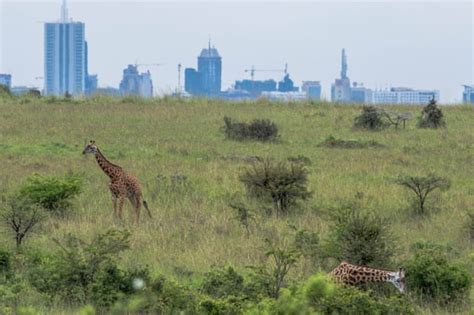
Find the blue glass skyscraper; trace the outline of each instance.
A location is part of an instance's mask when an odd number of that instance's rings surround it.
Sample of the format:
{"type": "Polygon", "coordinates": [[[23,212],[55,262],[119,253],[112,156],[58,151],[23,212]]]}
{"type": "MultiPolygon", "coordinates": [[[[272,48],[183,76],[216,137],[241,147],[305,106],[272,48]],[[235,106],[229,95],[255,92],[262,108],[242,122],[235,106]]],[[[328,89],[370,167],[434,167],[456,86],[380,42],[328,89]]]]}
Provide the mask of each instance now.
{"type": "Polygon", "coordinates": [[[58,22],[44,24],[44,88],[45,95],[63,95],[66,93],[73,95],[81,95],[85,94],[87,69],[86,63],[87,61],[85,38],[85,23],[69,21],[67,12],[66,1],[64,0],[62,5],[61,16],[61,20],[58,22]]]}

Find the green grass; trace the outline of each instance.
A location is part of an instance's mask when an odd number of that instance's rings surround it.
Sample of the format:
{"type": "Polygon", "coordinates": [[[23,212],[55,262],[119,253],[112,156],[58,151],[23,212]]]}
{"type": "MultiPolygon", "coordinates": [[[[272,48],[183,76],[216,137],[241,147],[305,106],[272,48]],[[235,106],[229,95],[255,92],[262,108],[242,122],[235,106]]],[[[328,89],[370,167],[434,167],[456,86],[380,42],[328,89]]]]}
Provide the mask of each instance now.
{"type": "MultiPolygon", "coordinates": [[[[75,201],[74,215],[67,219],[48,219],[42,231],[24,242],[30,247],[53,250],[56,244],[51,240],[72,233],[89,240],[95,233],[121,224],[113,220],[111,198],[107,187],[108,179],[91,156],[85,157],[81,154],[85,141],[94,139],[102,151],[109,159],[140,179],[154,218],[150,220],[143,214],[140,227],[133,225],[131,206],[126,205],[126,225],[132,232],[132,249],[122,256],[124,267],[139,264],[148,265],[155,272],[179,279],[182,269],[200,275],[214,265],[232,264],[238,268],[266,262],[263,249],[265,237],[278,237],[284,242],[291,231],[289,224],[317,232],[323,240],[330,229],[324,210],[353,199],[358,191],[364,194],[363,204],[389,218],[398,241],[397,262],[408,257],[410,244],[425,239],[451,245],[460,253],[460,260],[473,266],[474,257],[467,226],[468,218],[465,211],[474,208],[474,107],[462,106],[442,107],[448,128],[437,130],[417,129],[415,120],[408,121],[406,129],[389,129],[376,132],[353,130],[352,123],[362,107],[353,105],[340,106],[324,103],[274,103],[263,101],[236,103],[202,100],[155,99],[148,101],[98,98],[81,101],[0,99],[0,190],[4,193],[12,192],[32,174],[61,175],[71,171],[84,174],[85,190],[75,201]],[[236,213],[227,205],[233,196],[246,192],[237,177],[248,164],[245,159],[251,156],[269,157],[279,160],[300,156],[309,157],[309,188],[315,195],[293,214],[282,218],[260,216],[248,239],[244,229],[235,218],[236,213]],[[432,173],[449,178],[452,182],[451,189],[441,194],[438,209],[426,218],[415,218],[409,210],[411,194],[390,181],[400,175],[424,175],[432,173]],[[256,118],[270,119],[278,125],[280,138],[272,143],[226,141],[222,129],[224,115],[240,121],[250,121],[256,118]],[[319,146],[330,134],[338,139],[356,139],[362,142],[374,141],[384,147],[350,149],[319,146]],[[187,176],[186,187],[164,187],[156,180],[159,174],[167,176],[178,174],[187,176]]],[[[315,270],[302,260],[289,275],[293,280],[307,279],[315,270]]],[[[391,110],[412,112],[416,118],[422,110],[417,106],[390,106],[391,110]]],[[[0,247],[13,247],[13,240],[1,237],[0,247]]]]}

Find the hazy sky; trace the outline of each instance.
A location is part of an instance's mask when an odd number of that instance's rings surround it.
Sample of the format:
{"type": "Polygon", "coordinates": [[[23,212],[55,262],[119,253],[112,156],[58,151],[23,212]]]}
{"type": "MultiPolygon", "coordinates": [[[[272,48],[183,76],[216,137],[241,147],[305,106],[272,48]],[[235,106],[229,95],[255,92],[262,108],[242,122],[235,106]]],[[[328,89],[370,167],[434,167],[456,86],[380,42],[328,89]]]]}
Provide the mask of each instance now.
{"type": "MultiPolygon", "coordinates": [[[[183,67],[197,67],[197,54],[206,46],[209,36],[223,58],[223,89],[230,87],[236,79],[250,78],[243,70],[250,67],[282,69],[287,61],[291,77],[299,87],[302,80],[320,80],[323,87],[323,96],[330,97],[330,85],[339,74],[341,49],[345,47],[348,57],[348,75],[352,81],[363,82],[367,87],[376,88],[403,86],[424,89],[440,89],[442,102],[452,102],[461,100],[462,84],[474,84],[474,6],[472,1],[300,1],[221,1],[217,2],[187,1],[102,1],[68,0],[69,16],[86,24],[86,39],[89,44],[89,72],[98,74],[100,86],[118,86],[124,68],[131,63],[166,63],[159,67],[150,67],[155,87],[160,94],[176,89],[178,79],[177,64],[182,63],[183,67]]],[[[22,1],[0,0],[0,72],[12,73],[13,85],[30,85],[42,87],[42,79],[34,79],[43,76],[43,22],[59,20],[61,1],[22,1]]],[[[281,73],[257,72],[255,79],[281,79],[281,73]]]]}

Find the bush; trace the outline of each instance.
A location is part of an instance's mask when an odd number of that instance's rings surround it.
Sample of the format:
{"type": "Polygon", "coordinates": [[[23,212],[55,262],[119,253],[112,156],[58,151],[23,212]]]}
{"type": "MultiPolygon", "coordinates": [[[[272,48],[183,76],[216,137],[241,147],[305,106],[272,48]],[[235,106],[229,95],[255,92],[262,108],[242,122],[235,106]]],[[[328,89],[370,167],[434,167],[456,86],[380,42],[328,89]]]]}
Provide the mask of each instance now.
{"type": "Polygon", "coordinates": [[[370,211],[363,211],[356,205],[349,205],[336,210],[331,214],[332,220],[332,228],[325,246],[325,256],[334,258],[340,261],[345,260],[354,264],[365,265],[375,265],[382,266],[387,265],[394,254],[394,240],[390,230],[390,226],[389,221],[381,217],[374,212],[370,211]]]}
{"type": "Polygon", "coordinates": [[[349,315],[358,314],[415,314],[415,311],[411,304],[403,297],[394,297],[390,298],[376,297],[369,292],[361,291],[353,287],[339,286],[334,284],[326,277],[320,274],[316,274],[309,279],[303,284],[290,290],[288,289],[282,289],[280,296],[277,300],[265,300],[249,309],[247,314],[292,314],[296,315],[303,314],[345,314],[349,315]]]}
{"type": "Polygon", "coordinates": [[[201,285],[200,290],[204,293],[213,297],[218,298],[232,296],[236,297],[242,295],[243,290],[244,286],[244,278],[239,274],[231,267],[227,267],[226,269],[214,268],[209,272],[204,275],[204,280],[201,285]]]}
{"type": "Polygon", "coordinates": [[[278,129],[277,125],[273,122],[267,119],[257,119],[253,120],[250,124],[241,122],[233,122],[231,118],[227,117],[224,117],[224,132],[227,138],[235,140],[246,140],[248,139],[262,141],[270,141],[275,139],[278,135],[278,129]]]}
{"type": "Polygon", "coordinates": [[[11,266],[11,256],[10,252],[6,251],[7,250],[0,249],[0,273],[3,274],[10,272],[11,266]]]}
{"type": "Polygon", "coordinates": [[[360,115],[354,119],[354,127],[363,129],[374,130],[379,130],[384,128],[388,125],[383,121],[384,114],[377,109],[376,107],[372,106],[364,106],[360,115]]]}
{"type": "Polygon", "coordinates": [[[112,229],[96,236],[90,244],[69,234],[62,242],[56,240],[60,249],[55,255],[40,257],[30,272],[29,277],[31,283],[38,291],[46,294],[53,298],[58,298],[67,303],[80,303],[91,302],[100,307],[109,307],[123,295],[132,293],[132,278],[138,276],[146,279],[149,275],[145,270],[135,271],[124,271],[118,268],[117,257],[121,252],[129,248],[129,232],[125,230],[118,230],[112,229]]]}
{"type": "Polygon", "coordinates": [[[421,297],[438,303],[444,305],[461,302],[468,299],[472,282],[472,278],[467,269],[460,265],[449,262],[447,250],[439,245],[431,243],[418,243],[411,247],[415,256],[405,263],[407,287],[415,294],[421,297]]]}
{"type": "Polygon", "coordinates": [[[0,85],[0,97],[5,97],[3,96],[10,97],[12,96],[12,94],[9,87],[5,85],[1,84],[0,85]]]}
{"type": "Polygon", "coordinates": [[[40,205],[44,208],[52,212],[59,214],[64,214],[69,208],[71,204],[71,199],[81,192],[82,185],[82,181],[80,177],[76,175],[69,175],[62,178],[51,176],[43,176],[36,174],[27,179],[26,183],[20,190],[20,196],[40,205]]]}
{"type": "Polygon", "coordinates": [[[423,109],[421,118],[419,119],[418,126],[420,128],[432,128],[437,129],[435,128],[445,127],[445,122],[443,118],[443,114],[441,110],[437,105],[434,97],[423,109]]]}
{"type": "Polygon", "coordinates": [[[255,162],[251,168],[247,168],[244,173],[240,176],[240,180],[245,186],[249,194],[255,197],[263,200],[272,202],[277,213],[287,213],[291,206],[295,205],[298,199],[308,199],[311,195],[307,188],[307,169],[300,163],[295,164],[291,163],[289,166],[286,162],[276,163],[268,159],[255,162]]]}
{"type": "Polygon", "coordinates": [[[399,178],[394,182],[409,189],[416,195],[417,200],[417,204],[416,208],[417,213],[422,215],[426,213],[425,206],[426,200],[429,194],[436,189],[445,190],[449,189],[450,185],[450,181],[444,178],[432,175],[429,175],[425,177],[407,176],[399,178]]]}

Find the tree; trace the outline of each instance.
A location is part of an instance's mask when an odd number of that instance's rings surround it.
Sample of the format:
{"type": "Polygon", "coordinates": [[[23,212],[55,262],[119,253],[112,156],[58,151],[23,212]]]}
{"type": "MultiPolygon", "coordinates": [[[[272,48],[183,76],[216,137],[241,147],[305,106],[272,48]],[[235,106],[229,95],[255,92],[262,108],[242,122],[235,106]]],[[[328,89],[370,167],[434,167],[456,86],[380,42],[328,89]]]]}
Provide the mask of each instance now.
{"type": "Polygon", "coordinates": [[[427,175],[429,176],[423,177],[409,176],[401,177],[395,180],[396,183],[409,189],[415,193],[417,200],[418,205],[417,207],[417,211],[420,215],[425,213],[425,206],[426,200],[429,194],[436,189],[445,190],[449,189],[450,185],[450,181],[442,177],[431,175],[427,175]]]}
{"type": "Polygon", "coordinates": [[[292,163],[289,165],[284,162],[276,163],[268,159],[256,161],[251,168],[247,168],[244,173],[240,176],[240,180],[246,187],[248,192],[255,197],[270,200],[274,205],[277,212],[286,213],[291,206],[295,204],[297,199],[308,199],[311,195],[307,188],[307,177],[308,173],[305,167],[299,163],[292,163]]]}
{"type": "Polygon", "coordinates": [[[366,129],[371,130],[378,130],[382,129],[387,126],[383,119],[384,114],[374,106],[364,106],[360,115],[354,119],[354,127],[366,129]]]}
{"type": "Polygon", "coordinates": [[[443,114],[440,108],[437,106],[436,101],[433,96],[428,105],[424,107],[422,111],[422,115],[419,121],[418,126],[420,128],[439,128],[445,126],[445,122],[443,118],[443,114]]]}
{"type": "Polygon", "coordinates": [[[26,236],[30,234],[46,216],[45,212],[38,204],[34,203],[29,199],[20,197],[14,197],[3,208],[0,214],[1,219],[3,224],[10,228],[15,239],[17,248],[21,246],[22,242],[26,236]]]}

